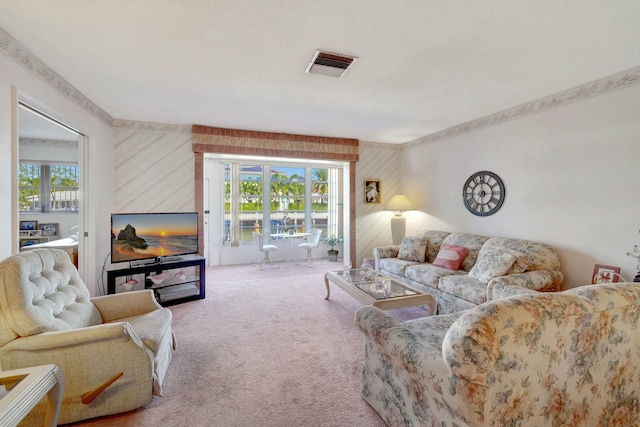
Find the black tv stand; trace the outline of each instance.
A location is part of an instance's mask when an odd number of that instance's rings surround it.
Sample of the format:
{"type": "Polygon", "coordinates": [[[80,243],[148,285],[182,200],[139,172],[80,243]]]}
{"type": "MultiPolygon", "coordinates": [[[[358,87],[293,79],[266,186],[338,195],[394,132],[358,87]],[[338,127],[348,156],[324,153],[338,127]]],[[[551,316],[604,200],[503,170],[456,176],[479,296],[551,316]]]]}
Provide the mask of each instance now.
{"type": "Polygon", "coordinates": [[[116,270],[107,271],[107,293],[112,294],[147,289],[152,289],[158,302],[163,305],[171,305],[188,301],[205,298],[206,287],[205,278],[205,258],[200,256],[186,256],[182,257],[165,257],[158,262],[138,264],[116,270]]]}

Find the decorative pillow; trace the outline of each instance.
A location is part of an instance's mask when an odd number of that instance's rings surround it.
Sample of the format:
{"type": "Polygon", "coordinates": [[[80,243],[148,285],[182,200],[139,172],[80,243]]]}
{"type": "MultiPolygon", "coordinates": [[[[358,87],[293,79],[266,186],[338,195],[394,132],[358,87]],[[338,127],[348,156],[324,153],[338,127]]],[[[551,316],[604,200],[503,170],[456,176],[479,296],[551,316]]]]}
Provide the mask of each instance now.
{"type": "Polygon", "coordinates": [[[510,269],[516,260],[516,256],[506,251],[489,249],[481,253],[469,273],[470,276],[484,283],[488,282],[492,279],[503,275],[510,269]]]}
{"type": "Polygon", "coordinates": [[[402,242],[397,258],[412,261],[421,262],[425,262],[425,256],[428,240],[424,237],[405,237],[402,242]]]}
{"type": "Polygon", "coordinates": [[[460,246],[454,245],[442,245],[435,260],[434,260],[432,264],[438,266],[444,267],[454,271],[458,269],[462,263],[468,252],[468,248],[460,246]]]}
{"type": "Polygon", "coordinates": [[[533,258],[521,252],[515,251],[508,251],[512,254],[517,258],[513,264],[510,268],[506,273],[507,275],[512,274],[517,274],[525,272],[531,263],[533,258]]]}

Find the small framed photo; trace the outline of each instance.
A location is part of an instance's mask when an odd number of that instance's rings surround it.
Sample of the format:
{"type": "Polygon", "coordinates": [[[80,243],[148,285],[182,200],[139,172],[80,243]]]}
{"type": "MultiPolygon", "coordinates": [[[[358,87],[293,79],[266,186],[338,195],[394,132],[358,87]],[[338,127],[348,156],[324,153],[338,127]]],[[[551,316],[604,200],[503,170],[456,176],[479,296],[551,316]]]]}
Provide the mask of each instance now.
{"type": "Polygon", "coordinates": [[[26,239],[28,240],[21,240],[20,243],[20,248],[24,248],[25,247],[34,245],[38,243],[38,241],[34,240],[30,240],[26,239]]]}
{"type": "Polygon", "coordinates": [[[20,223],[20,230],[37,230],[38,228],[38,221],[34,220],[21,220],[20,223]]]}
{"type": "Polygon", "coordinates": [[[381,180],[377,179],[364,179],[364,203],[381,203],[381,180]]]}
{"type": "Polygon", "coordinates": [[[609,283],[613,283],[618,282],[619,279],[620,267],[611,266],[596,264],[594,268],[592,279],[592,284],[609,283]]]}
{"type": "Polygon", "coordinates": [[[33,238],[37,237],[41,237],[41,231],[39,230],[29,230],[28,232],[27,230],[28,236],[33,238]]]}
{"type": "Polygon", "coordinates": [[[56,236],[58,235],[59,223],[41,223],[37,226],[41,233],[41,236],[46,237],[56,236]]]}

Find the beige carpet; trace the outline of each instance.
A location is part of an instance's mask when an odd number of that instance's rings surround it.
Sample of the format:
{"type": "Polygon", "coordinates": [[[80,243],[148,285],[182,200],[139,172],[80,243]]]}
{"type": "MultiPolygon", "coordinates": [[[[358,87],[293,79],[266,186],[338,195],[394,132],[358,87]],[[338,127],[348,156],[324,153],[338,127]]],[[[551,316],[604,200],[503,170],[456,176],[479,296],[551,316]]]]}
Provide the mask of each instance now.
{"type": "MultiPolygon", "coordinates": [[[[324,271],[341,268],[340,263],[325,263],[311,268],[292,265],[261,270],[250,266],[209,268],[207,272],[207,299],[171,306],[178,344],[164,384],[164,397],[156,397],[147,406],[131,412],[73,424],[85,426],[320,426],[355,426],[380,427],[385,425],[377,415],[360,397],[361,358],[363,353],[362,335],[353,324],[353,318],[359,304],[342,290],[332,287],[331,301],[325,300],[324,271]]],[[[417,308],[394,310],[391,314],[401,319],[424,315],[424,311],[417,308]]]]}

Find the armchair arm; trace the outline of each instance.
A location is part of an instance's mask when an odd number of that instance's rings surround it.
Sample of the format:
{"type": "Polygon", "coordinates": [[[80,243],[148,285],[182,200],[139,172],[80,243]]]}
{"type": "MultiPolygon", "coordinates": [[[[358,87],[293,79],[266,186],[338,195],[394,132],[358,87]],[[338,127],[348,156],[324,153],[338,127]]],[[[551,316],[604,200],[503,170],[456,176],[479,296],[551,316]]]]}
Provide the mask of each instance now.
{"type": "Polygon", "coordinates": [[[58,349],[89,345],[95,342],[115,342],[130,341],[144,350],[144,344],[136,334],[128,323],[124,322],[117,322],[64,331],[48,332],[20,338],[12,341],[1,348],[2,353],[16,351],[35,352],[42,351],[46,352],[58,349]]]}
{"type": "Polygon", "coordinates": [[[118,294],[113,294],[95,297],[90,300],[96,306],[102,317],[103,322],[112,322],[112,321],[146,313],[162,308],[155,298],[152,289],[135,291],[118,294]]]}
{"type": "Polygon", "coordinates": [[[382,348],[387,355],[396,360],[399,366],[417,365],[410,371],[421,373],[427,373],[435,367],[434,360],[442,360],[442,350],[420,339],[402,324],[379,309],[372,306],[363,306],[355,313],[355,324],[365,335],[369,339],[373,341],[382,348]]]}
{"type": "Polygon", "coordinates": [[[145,347],[126,321],[70,330],[45,333],[18,338],[0,348],[0,363],[3,370],[48,364],[55,364],[65,373],[64,408],[61,414],[60,423],[65,424],[79,420],[131,410],[151,401],[157,376],[154,372],[154,358],[151,350],[145,347]],[[109,387],[110,380],[121,373],[123,377],[109,387]],[[87,404],[83,403],[83,397],[85,402],[97,394],[94,400],[87,404]]]}
{"type": "MultiPolygon", "coordinates": [[[[448,362],[444,359],[442,348],[426,339],[421,339],[400,323],[380,310],[372,306],[363,306],[356,312],[355,323],[365,336],[365,369],[372,370],[386,382],[393,382],[395,386],[405,388],[412,397],[417,396],[419,408],[430,407],[429,413],[436,419],[447,419],[454,425],[480,425],[478,416],[483,400],[484,388],[474,385],[470,386],[468,382],[451,374],[448,362]],[[383,379],[384,374],[394,376],[393,380],[383,379]]],[[[408,403],[414,407],[415,403],[408,403]]],[[[398,393],[394,388],[393,393],[398,393]]]]}
{"type": "Polygon", "coordinates": [[[375,263],[375,270],[379,272],[380,264],[380,259],[385,258],[396,258],[402,245],[389,245],[387,246],[373,247],[373,252],[375,263]]]}
{"type": "Polygon", "coordinates": [[[487,288],[487,301],[498,299],[506,288],[512,286],[517,286],[537,291],[559,291],[564,281],[564,277],[562,272],[553,270],[535,270],[522,273],[498,277],[489,281],[487,288]]]}

